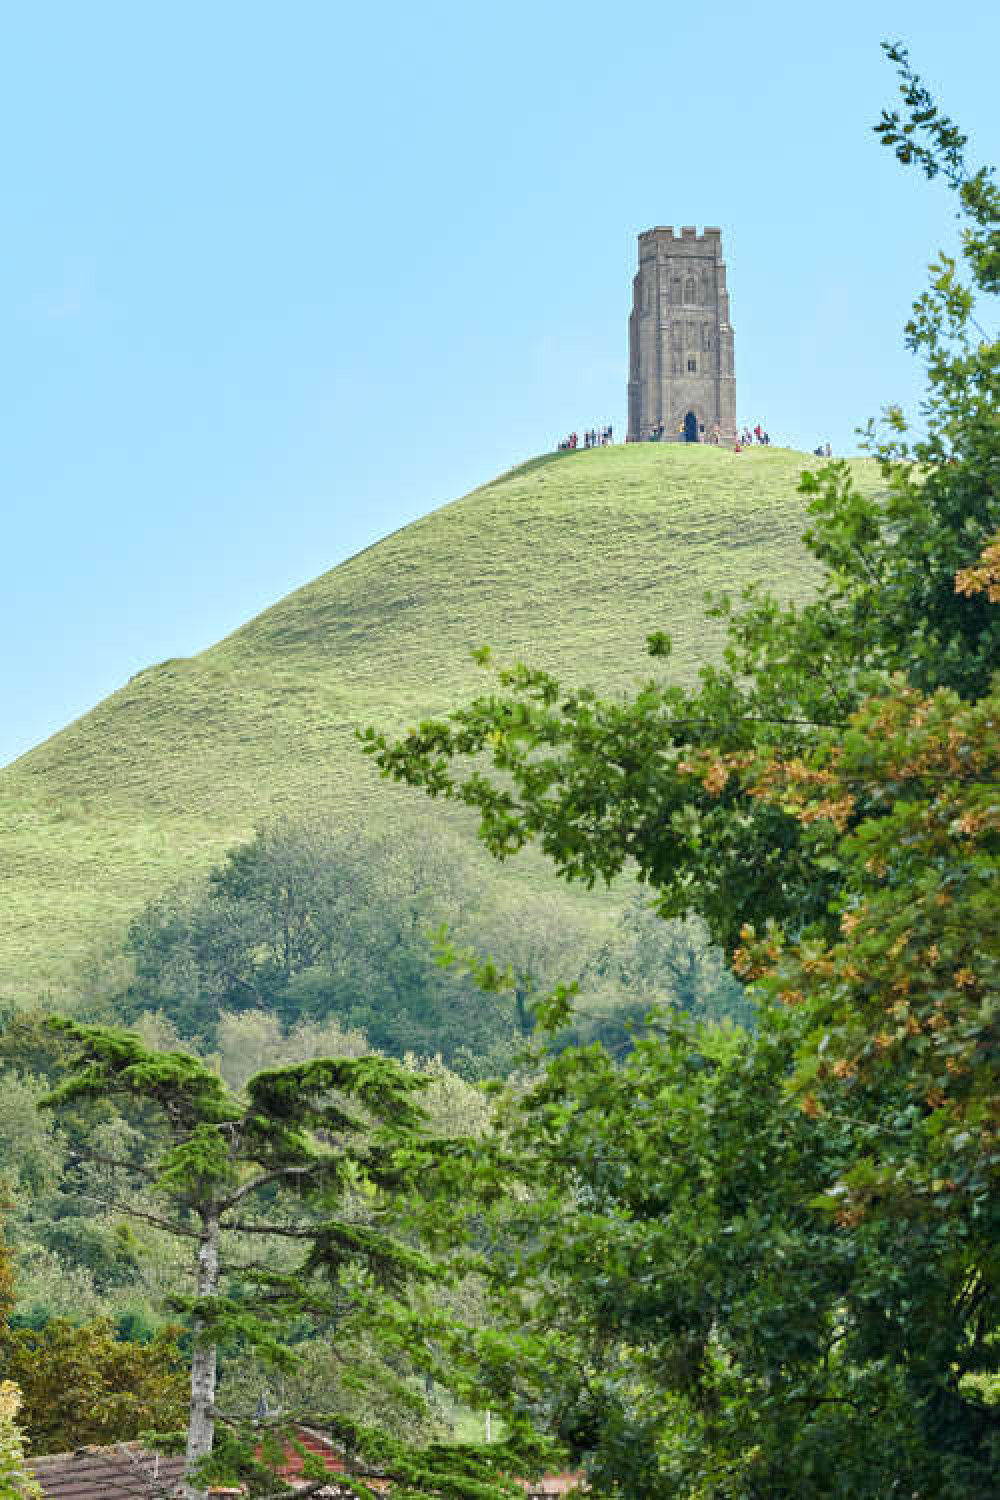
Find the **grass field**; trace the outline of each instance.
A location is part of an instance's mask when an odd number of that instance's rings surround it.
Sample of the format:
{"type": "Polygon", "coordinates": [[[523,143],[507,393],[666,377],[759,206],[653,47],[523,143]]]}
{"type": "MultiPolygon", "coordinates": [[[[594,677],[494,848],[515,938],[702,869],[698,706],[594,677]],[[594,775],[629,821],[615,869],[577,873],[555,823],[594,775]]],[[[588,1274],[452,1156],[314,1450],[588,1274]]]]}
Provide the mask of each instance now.
{"type": "MultiPolygon", "coordinates": [[[[456,703],[489,685],[470,650],[488,642],[499,658],[523,658],[568,680],[614,691],[650,674],[643,641],[651,630],[667,628],[676,643],[672,671],[685,677],[719,650],[720,629],[703,614],[705,590],[737,590],[750,580],[764,581],[783,597],[805,597],[814,577],[799,539],[804,513],[795,485],[809,458],[786,450],[756,449],[738,455],[708,447],[637,445],[551,456],[533,461],[421,519],[316,579],[196,657],[151,666],[75,723],[0,772],[0,876],[4,919],[0,940],[0,997],[60,1002],[79,981],[80,967],[154,893],[211,863],[262,819],[314,809],[382,827],[410,809],[414,817],[442,818],[442,808],[381,782],[354,742],[354,729],[369,722],[392,729],[456,703]]],[[[874,486],[875,467],[858,460],[859,475],[874,486]]]]}

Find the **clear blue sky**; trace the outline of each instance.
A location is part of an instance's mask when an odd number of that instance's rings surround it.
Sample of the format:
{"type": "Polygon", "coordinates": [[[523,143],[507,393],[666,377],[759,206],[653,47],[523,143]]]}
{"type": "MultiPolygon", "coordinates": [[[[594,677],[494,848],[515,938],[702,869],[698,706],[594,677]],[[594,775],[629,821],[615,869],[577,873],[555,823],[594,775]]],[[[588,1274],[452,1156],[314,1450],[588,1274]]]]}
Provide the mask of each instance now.
{"type": "Polygon", "coordinates": [[[740,418],[764,421],[778,442],[855,447],[854,428],[892,398],[913,402],[919,379],[899,331],[932,252],[955,235],[947,192],[899,169],[869,129],[896,86],[877,43],[899,35],[944,107],[971,133],[977,159],[996,160],[1000,9],[983,0],[679,5],[611,7],[586,0],[344,7],[329,0],[40,3],[4,6],[0,65],[4,506],[0,763],[46,737],[151,662],[196,652],[358,548],[550,445],[567,429],[607,421],[624,431],[627,314],[638,230],[660,223],[721,225],[729,269],[740,418]]]}

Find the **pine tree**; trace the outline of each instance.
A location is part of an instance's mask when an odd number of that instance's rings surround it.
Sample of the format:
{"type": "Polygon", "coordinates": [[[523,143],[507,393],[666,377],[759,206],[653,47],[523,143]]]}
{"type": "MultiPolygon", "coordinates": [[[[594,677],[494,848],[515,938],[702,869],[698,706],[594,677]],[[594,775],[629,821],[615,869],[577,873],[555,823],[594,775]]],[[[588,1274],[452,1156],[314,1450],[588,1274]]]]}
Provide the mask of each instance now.
{"type": "MultiPolygon", "coordinates": [[[[67,1080],[47,1098],[48,1107],[78,1106],[87,1100],[117,1103],[144,1123],[151,1146],[145,1159],[107,1162],[130,1176],[135,1192],[115,1205],[186,1240],[192,1252],[193,1294],[174,1299],[174,1308],[188,1319],[193,1345],[186,1444],[187,1495],[196,1498],[209,1478],[230,1479],[249,1468],[262,1440],[248,1413],[221,1412],[217,1404],[218,1351],[228,1343],[250,1350],[279,1369],[295,1363],[295,1340],[310,1326],[323,1328],[343,1357],[364,1343],[382,1345],[402,1370],[433,1369],[441,1379],[430,1335],[441,1332],[445,1319],[427,1293],[447,1277],[446,1266],[430,1251],[452,1222],[451,1211],[435,1195],[438,1178],[463,1147],[429,1137],[419,1096],[426,1080],[394,1060],[376,1056],[318,1059],[259,1072],[236,1094],[196,1056],[151,1051],[132,1033],[56,1018],[50,1024],[76,1045],[67,1080]],[[220,1419],[226,1438],[215,1442],[220,1419]]],[[[489,1447],[437,1443],[425,1447],[361,1426],[341,1412],[307,1413],[355,1456],[357,1472],[393,1475],[410,1494],[440,1493],[486,1500],[511,1488],[506,1475],[536,1469],[544,1451],[525,1427],[489,1447]]],[[[281,1458],[281,1435],[298,1414],[286,1412],[274,1432],[273,1456],[281,1458]]]]}

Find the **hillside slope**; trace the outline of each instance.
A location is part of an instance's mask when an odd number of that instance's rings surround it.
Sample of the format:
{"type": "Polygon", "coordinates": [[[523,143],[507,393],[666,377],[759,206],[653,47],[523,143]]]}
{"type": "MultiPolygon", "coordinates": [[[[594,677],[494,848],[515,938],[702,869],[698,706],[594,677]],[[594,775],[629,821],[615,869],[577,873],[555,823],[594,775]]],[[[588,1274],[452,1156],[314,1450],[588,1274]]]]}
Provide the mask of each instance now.
{"type": "MultiPolygon", "coordinates": [[[[317,808],[384,825],[405,805],[420,817],[441,817],[440,809],[383,783],[357,749],[353,729],[370,721],[391,729],[453,704],[487,684],[469,650],[487,641],[501,659],[520,656],[570,681],[622,688],[649,672],[642,645],[651,629],[666,628],[675,638],[674,671],[687,675],[719,649],[719,627],[704,619],[704,591],[764,581],[786,597],[804,597],[814,576],[800,542],[803,510],[795,485],[807,458],[785,450],[759,449],[738,455],[706,447],[642,445],[556,455],[533,461],[411,525],[316,579],[197,657],[169,661],[142,672],[80,719],[0,773],[0,877],[4,918],[0,941],[0,996],[56,998],[86,954],[117,930],[144,901],[183,875],[203,868],[263,818],[317,808]]],[[[858,461],[866,482],[875,484],[875,471],[858,461]]]]}

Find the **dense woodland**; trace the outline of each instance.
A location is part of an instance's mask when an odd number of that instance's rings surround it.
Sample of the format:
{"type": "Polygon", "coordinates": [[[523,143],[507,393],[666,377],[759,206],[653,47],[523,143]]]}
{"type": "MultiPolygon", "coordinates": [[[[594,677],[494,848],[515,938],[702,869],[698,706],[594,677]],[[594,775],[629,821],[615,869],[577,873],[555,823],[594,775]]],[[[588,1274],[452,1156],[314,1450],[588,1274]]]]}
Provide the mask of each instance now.
{"type": "Polygon", "coordinates": [[[670,682],[668,638],[650,639],[657,677],[613,702],[520,664],[498,667],[484,696],[397,739],[371,728],[362,743],[386,776],[473,810],[483,845],[500,860],[534,847],[564,881],[615,892],[572,918],[543,892],[498,909],[450,835],[360,839],[320,820],[264,826],[209,874],[146,907],[67,1020],[28,1010],[6,1016],[0,1048],[5,1240],[0,1260],[0,1380],[0,1416],[0,1496],[25,1433],[37,1452],[153,1432],[187,1444],[193,1495],[210,1475],[243,1479],[257,1495],[279,1493],[272,1462],[295,1419],[322,1424],[351,1456],[360,1495],[377,1472],[403,1493],[484,1499],[553,1464],[580,1466],[597,1494],[712,1500],[993,1496],[1000,1467],[1000,1360],[997,1185],[1000,800],[1000,346],[983,331],[1000,287],[1000,192],[894,47],[903,103],[876,127],[900,161],[949,186],[963,223],[962,261],[937,260],[905,334],[928,379],[916,431],[894,409],[870,435],[884,487],[864,497],[842,463],[803,476],[809,546],[824,574],[811,603],[785,608],[761,590],[717,604],[730,645],[692,688],[670,682]]]}

